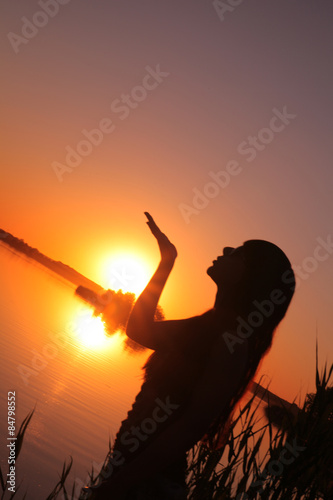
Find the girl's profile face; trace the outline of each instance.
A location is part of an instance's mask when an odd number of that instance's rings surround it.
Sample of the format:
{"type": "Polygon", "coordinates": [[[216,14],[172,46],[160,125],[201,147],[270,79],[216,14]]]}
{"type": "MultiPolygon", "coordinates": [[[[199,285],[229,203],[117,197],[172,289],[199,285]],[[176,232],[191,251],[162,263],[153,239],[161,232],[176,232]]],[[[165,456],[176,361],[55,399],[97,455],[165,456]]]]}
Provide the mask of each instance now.
{"type": "Polygon", "coordinates": [[[224,247],[222,255],[218,256],[216,260],[213,260],[213,265],[207,269],[207,273],[217,285],[226,286],[231,285],[235,285],[240,282],[246,270],[244,246],[241,246],[236,248],[232,247],[224,247]]]}

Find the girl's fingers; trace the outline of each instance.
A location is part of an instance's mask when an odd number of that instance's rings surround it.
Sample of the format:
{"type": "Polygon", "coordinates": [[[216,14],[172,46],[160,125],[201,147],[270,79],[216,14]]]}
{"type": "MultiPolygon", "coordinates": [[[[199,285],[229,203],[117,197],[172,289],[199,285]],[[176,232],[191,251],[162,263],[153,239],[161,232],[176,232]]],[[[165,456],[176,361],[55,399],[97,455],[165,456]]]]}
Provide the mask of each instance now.
{"type": "Polygon", "coordinates": [[[151,215],[147,212],[144,212],[148,220],[147,224],[151,231],[155,236],[160,233],[161,233],[160,229],[159,229],[151,215]]]}
{"type": "Polygon", "coordinates": [[[151,226],[156,226],[157,228],[157,226],[154,220],[151,215],[147,212],[144,212],[148,220],[147,224],[151,226]]]}
{"type": "Polygon", "coordinates": [[[147,212],[144,212],[144,213],[146,216],[148,220],[149,221],[153,221],[153,220],[152,216],[147,212]]]}
{"type": "Polygon", "coordinates": [[[147,218],[152,218],[152,217],[149,212],[144,212],[144,214],[145,214],[147,218]]]}
{"type": "Polygon", "coordinates": [[[174,261],[177,256],[177,251],[174,245],[170,241],[164,233],[162,233],[152,217],[148,212],[144,212],[148,220],[147,224],[153,234],[157,240],[160,250],[162,258],[169,260],[174,262],[174,261]]]}

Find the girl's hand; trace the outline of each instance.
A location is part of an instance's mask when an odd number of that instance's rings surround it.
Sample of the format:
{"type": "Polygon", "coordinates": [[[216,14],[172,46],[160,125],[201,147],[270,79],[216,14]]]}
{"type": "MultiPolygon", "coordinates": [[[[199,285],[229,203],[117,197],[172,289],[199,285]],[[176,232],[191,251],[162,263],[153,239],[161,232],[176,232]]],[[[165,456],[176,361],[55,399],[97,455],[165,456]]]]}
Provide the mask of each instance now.
{"type": "Polygon", "coordinates": [[[166,263],[173,264],[177,256],[177,252],[176,248],[170,241],[164,233],[162,233],[152,217],[148,212],[144,212],[148,220],[147,224],[151,231],[157,240],[159,247],[161,255],[161,262],[166,263]]]}

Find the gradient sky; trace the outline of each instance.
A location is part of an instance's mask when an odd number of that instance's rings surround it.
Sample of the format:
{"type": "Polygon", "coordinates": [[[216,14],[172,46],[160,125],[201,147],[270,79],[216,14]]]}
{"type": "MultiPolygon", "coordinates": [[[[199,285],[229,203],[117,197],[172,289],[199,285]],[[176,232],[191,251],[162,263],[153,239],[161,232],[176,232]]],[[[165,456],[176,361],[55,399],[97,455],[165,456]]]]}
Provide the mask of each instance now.
{"type": "Polygon", "coordinates": [[[262,368],[273,379],[271,389],[290,399],[314,388],[316,330],[319,338],[320,364],[333,361],[332,330],[333,253],[316,265],[310,262],[320,238],[326,241],[332,233],[332,88],[333,4],[327,1],[247,0],[223,13],[212,1],[143,1],[71,0],[63,5],[34,0],[3,0],[1,22],[2,84],[2,140],[0,226],[55,259],[63,261],[105,287],[106,265],[114,253],[128,252],[146,260],[151,273],[158,261],[158,250],[145,224],[144,210],[149,211],[178,247],[179,257],[161,302],[169,319],[199,314],[213,305],[215,287],[204,272],[224,246],[237,246],[247,239],[260,238],[276,242],[287,254],[294,265],[299,267],[299,286],[287,317],[281,325],[273,348],[262,368]],[[66,164],[66,147],[75,148],[85,138],[81,131],[96,129],[105,118],[112,121],[113,132],[104,133],[100,142],[71,172],[64,172],[60,183],[53,168],[54,162],[66,164]],[[231,175],[229,185],[212,188],[210,172],[225,171],[232,160],[237,163],[238,175],[231,175]],[[153,90],[138,90],[150,68],[159,66],[164,75],[153,90]],[[274,109],[294,116],[277,131],[261,131],[270,125],[274,109]],[[193,196],[206,191],[215,195],[198,206],[185,221],[183,204],[193,207],[193,196]],[[138,98],[127,111],[119,112],[119,101],[132,94],[138,98]],[[266,143],[260,141],[252,161],[247,143],[259,134],[266,143]],[[40,15],[44,3],[53,15],[40,15]],[[43,26],[29,28],[26,19],[43,26]],[[309,274],[303,267],[314,266],[309,274]]]}

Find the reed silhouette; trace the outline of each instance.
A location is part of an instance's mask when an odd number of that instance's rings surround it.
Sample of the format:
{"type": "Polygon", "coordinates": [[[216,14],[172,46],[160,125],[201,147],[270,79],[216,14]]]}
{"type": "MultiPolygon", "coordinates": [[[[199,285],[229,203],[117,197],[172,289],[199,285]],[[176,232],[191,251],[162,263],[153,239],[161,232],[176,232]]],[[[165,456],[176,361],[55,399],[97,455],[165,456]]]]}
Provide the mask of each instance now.
{"type": "Polygon", "coordinates": [[[240,248],[225,247],[222,253],[207,270],[207,275],[217,284],[217,293],[213,308],[200,315],[185,319],[156,321],[154,317],[160,297],[177,257],[177,249],[156,224],[150,214],[146,212],[149,227],[159,246],[161,257],[157,270],[133,307],[126,328],[126,334],[133,341],[154,351],[146,363],[144,383],[127,417],[122,423],[107,461],[100,474],[100,483],[82,492],[82,498],[131,500],[150,499],[182,500],[188,497],[185,483],[186,469],[186,452],[200,440],[213,449],[223,448],[227,439],[235,406],[247,389],[257,370],[261,361],[271,346],[275,329],[286,313],[295,290],[295,278],[289,260],[280,248],[265,240],[248,240],[240,248]]]}

